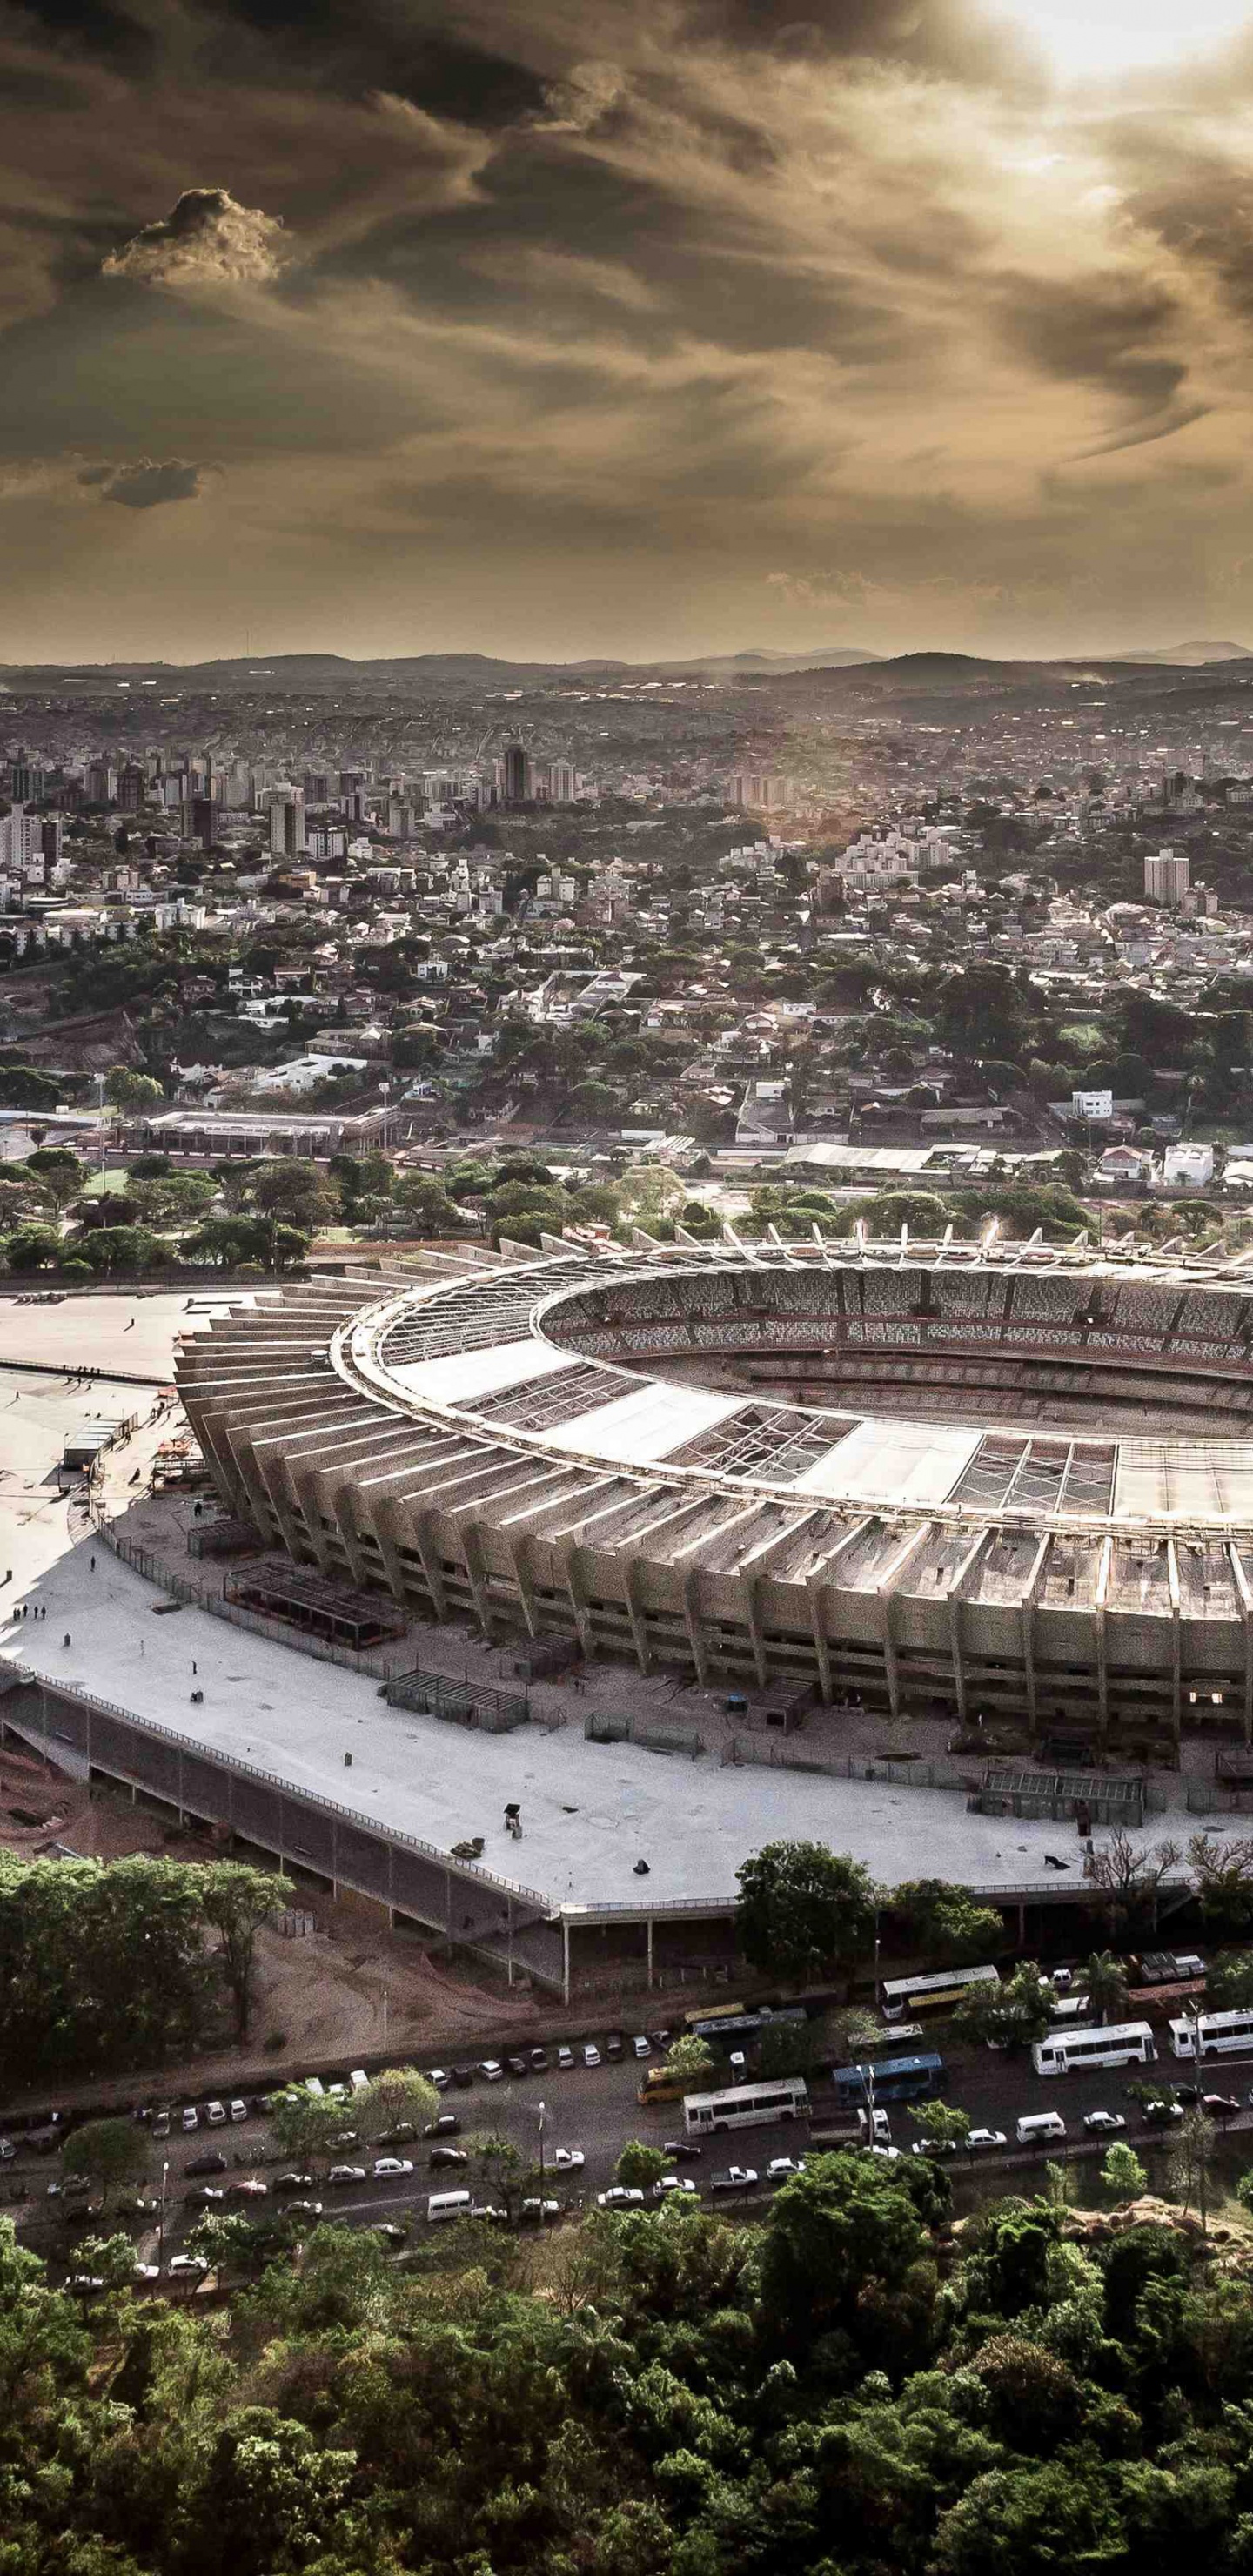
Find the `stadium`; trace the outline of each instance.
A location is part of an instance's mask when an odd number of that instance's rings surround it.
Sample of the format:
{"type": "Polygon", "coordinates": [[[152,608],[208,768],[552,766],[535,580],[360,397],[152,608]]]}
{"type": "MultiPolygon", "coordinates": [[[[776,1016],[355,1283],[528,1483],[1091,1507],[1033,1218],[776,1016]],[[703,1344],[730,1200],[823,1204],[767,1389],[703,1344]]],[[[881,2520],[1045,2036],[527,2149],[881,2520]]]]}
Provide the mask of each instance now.
{"type": "Polygon", "coordinates": [[[471,1622],[488,1638],[566,1639],[646,1673],[678,1669],[703,1685],[950,1719],[962,1730],[1015,1729],[1033,1749],[1062,1741],[1082,1757],[1175,1766],[1188,1733],[1253,1744],[1253,1280],[1248,1263],[1175,1247],[913,1242],[740,1240],[728,1229],[721,1243],[589,1245],[564,1241],[401,1277],[297,1279],[219,1317],[182,1350],[179,1389],[226,1510],[297,1564],[429,1620],[471,1622]]]}

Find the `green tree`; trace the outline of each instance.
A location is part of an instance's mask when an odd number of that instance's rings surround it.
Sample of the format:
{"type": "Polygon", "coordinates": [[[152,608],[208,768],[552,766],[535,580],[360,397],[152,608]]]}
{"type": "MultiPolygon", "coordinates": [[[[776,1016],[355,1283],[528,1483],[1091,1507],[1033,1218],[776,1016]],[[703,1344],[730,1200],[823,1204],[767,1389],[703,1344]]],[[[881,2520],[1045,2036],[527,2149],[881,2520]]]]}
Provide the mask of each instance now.
{"type": "Polygon", "coordinates": [[[353,2105],[353,2124],[363,2137],[375,2138],[405,2122],[420,2130],[436,2117],[440,2108],[439,2091],[429,2080],[412,2067],[397,2067],[380,2072],[356,2098],[353,2105]]]}
{"type": "Polygon", "coordinates": [[[774,2022],[767,2021],[760,2027],[755,2045],[757,2071],[762,2078],[806,2075],[813,2063],[814,2053],[813,2031],[808,2023],[774,2022]]]}
{"type": "Polygon", "coordinates": [[[88,1176],[89,1166],[69,1147],[49,1146],[37,1150],[26,1158],[24,1169],[37,1179],[43,1199],[59,1214],[79,1195],[88,1176]]]}
{"type": "Polygon", "coordinates": [[[1208,2233],[1209,2181],[1213,2158],[1215,2133],[1213,2125],[1200,2106],[1188,2109],[1174,2130],[1169,2175],[1172,2189],[1178,2193],[1186,2210],[1196,2203],[1203,2233],[1208,2233]]]}
{"type": "Polygon", "coordinates": [[[935,2101],[911,2108],[909,2116],[917,2124],[924,2146],[941,2153],[964,2147],[973,2124],[971,2115],[962,2108],[935,2101]]]}
{"type": "Polygon", "coordinates": [[[262,1164],[253,1174],[249,1197],[258,1211],[308,1236],[332,1220],[339,1211],[339,1194],[313,1163],[294,1159],[262,1164]]]}
{"type": "Polygon", "coordinates": [[[738,1869],[737,1938],[750,1965],[797,1986],[850,1966],[869,1944],[875,1922],[876,1892],[868,1872],[860,1864],[816,1842],[793,1841],[768,1845],[738,1869]]]}
{"type": "Polygon", "coordinates": [[[503,2206],[512,2214],[521,2195],[529,2167],[522,2151],[514,2141],[497,2131],[474,2135],[466,2141],[476,2172],[493,2205],[503,2206]]]}
{"type": "Polygon", "coordinates": [[[293,2158],[303,2167],[329,2160],[345,2127],[347,2116],[343,2106],[329,2097],[312,2094],[299,2085],[276,2106],[272,2119],[272,2133],[276,2149],[281,2156],[293,2158]]]}
{"type": "Polygon", "coordinates": [[[147,2131],[126,2117],[91,2120],[70,2133],[61,2152],[62,2177],[80,2177],[89,2181],[105,2208],[111,2196],[120,2189],[136,2187],[149,2176],[154,2158],[147,2131]]]}
{"type": "Polygon", "coordinates": [[[1221,1952],[1210,1962],[1206,1979],[1206,2003],[1212,2010],[1243,2010],[1253,2007],[1253,1950],[1221,1952]]]}
{"type": "Polygon", "coordinates": [[[93,1272],[106,1276],[122,1274],[141,1274],[162,1257],[162,1248],[150,1231],[138,1226],[114,1225],[91,1230],[75,1241],[74,1252],[93,1272]]]}
{"type": "Polygon", "coordinates": [[[1125,2016],[1128,1998],[1128,1981],[1120,1960],[1110,1951],[1094,1953],[1079,1972],[1079,1982],[1086,1996],[1089,2009],[1096,2014],[1101,2024],[1119,2020],[1125,2016]]]}
{"type": "Polygon", "coordinates": [[[1102,2181],[1112,2198],[1122,2204],[1141,2196],[1147,2187],[1147,2171],[1140,2159],[1125,2141],[1117,2140],[1110,2145],[1102,2165],[1102,2181]]]}
{"type": "Polygon", "coordinates": [[[200,1871],[199,1887],[204,1917],[218,1937],[220,1959],[234,2008],[236,2035],[241,2042],[248,2037],[255,1975],[257,1934],[267,1919],[293,1900],[294,1884],[277,1873],[226,1861],[211,1863],[200,1871]]]}
{"type": "Polygon", "coordinates": [[[74,2269],[87,2276],[102,2280],[107,2291],[122,2292],[134,2286],[136,2278],[136,2250],[131,2238],[123,2231],[109,2236],[89,2235],[77,2239],[74,2250],[74,2269]]]}
{"type": "MultiPolygon", "coordinates": [[[[805,2172],[787,2183],[773,2202],[763,2234],[759,2258],[762,2323],[770,2344],[801,2355],[821,2337],[839,2329],[856,2346],[875,2340],[875,2324],[865,2302],[871,2282],[877,2299],[900,2292],[926,2250],[926,2234],[908,2189],[893,2167],[879,2159],[838,2154],[810,2156],[805,2172]]],[[[909,2341],[901,2321],[894,2320],[898,2357],[909,2341]]]]}
{"type": "Polygon", "coordinates": [[[164,1099],[162,1084],[150,1076],[123,1066],[117,1066],[110,1070],[105,1079],[104,1096],[109,1105],[128,1111],[157,1107],[164,1099]]]}
{"type": "Polygon", "coordinates": [[[991,1959],[1004,1942],[1004,1928],[1000,1914],[992,1907],[979,1905],[969,1892],[936,1879],[902,1883],[889,1898],[893,1916],[903,1918],[903,1930],[925,1956],[942,1963],[973,1964],[991,1959]]]}
{"type": "Polygon", "coordinates": [[[636,2140],[627,2142],[619,2154],[615,2168],[615,2181],[629,2188],[638,2188],[648,2192],[667,2170],[667,2158],[660,2148],[636,2140]]]}
{"type": "Polygon", "coordinates": [[[707,2084],[714,2074],[714,2054],[708,2041],[693,2034],[681,2034],[669,2044],[664,2062],[666,2072],[695,2090],[707,2084]]]}
{"type": "Polygon", "coordinates": [[[61,1247],[59,1234],[51,1227],[33,1224],[19,1226],[6,1240],[5,1253],[10,1270],[19,1274],[26,1274],[51,1267],[57,1262],[61,1247]]]}
{"type": "Polygon", "coordinates": [[[1053,2021],[1056,1998],[1050,1981],[1044,1978],[1033,1962],[1022,1962],[1009,1979],[996,1986],[989,1984],[972,1987],[954,2010],[954,2029],[965,2039],[1001,2047],[1025,2047],[1041,2037],[1053,2021]]]}

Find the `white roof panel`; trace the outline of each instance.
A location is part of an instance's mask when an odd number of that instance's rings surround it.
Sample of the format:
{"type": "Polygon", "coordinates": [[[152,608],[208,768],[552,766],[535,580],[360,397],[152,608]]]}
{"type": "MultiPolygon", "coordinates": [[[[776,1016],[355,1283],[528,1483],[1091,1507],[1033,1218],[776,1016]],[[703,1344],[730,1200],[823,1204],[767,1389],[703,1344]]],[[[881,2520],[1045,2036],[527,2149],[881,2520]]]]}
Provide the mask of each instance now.
{"type": "Polygon", "coordinates": [[[828,1452],[798,1479],[795,1491],[845,1498],[855,1502],[938,1504],[946,1498],[983,1437],[983,1429],[936,1423],[913,1423],[880,1418],[862,1420],[835,1449],[828,1452]]]}
{"type": "Polygon", "coordinates": [[[468,1403],[517,1384],[521,1386],[580,1364],[578,1354],[565,1352],[530,1337],[503,1344],[486,1346],[391,1368],[388,1375],[413,1394],[437,1403],[468,1403]]]}
{"type": "Polygon", "coordinates": [[[1230,1518],[1246,1523],[1253,1517],[1253,1443],[1241,1441],[1187,1442],[1124,1441],[1120,1443],[1112,1511],[1119,1518],[1206,1520],[1230,1518]]]}
{"type": "Polygon", "coordinates": [[[545,1443],[557,1448],[628,1464],[643,1464],[666,1457],[668,1453],[744,1407],[743,1395],[722,1395],[700,1388],[647,1380],[613,1401],[542,1434],[545,1443]]]}

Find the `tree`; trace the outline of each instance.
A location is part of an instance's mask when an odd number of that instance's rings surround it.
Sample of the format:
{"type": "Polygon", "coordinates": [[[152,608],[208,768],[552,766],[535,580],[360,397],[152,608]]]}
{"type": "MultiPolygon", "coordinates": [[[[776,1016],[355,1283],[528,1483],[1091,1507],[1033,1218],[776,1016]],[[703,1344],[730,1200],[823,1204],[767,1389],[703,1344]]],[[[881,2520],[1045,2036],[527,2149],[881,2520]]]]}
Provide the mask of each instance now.
{"type": "Polygon", "coordinates": [[[849,1966],[868,1945],[875,1921],[876,1890],[864,1866],[815,1842],[782,1842],[768,1845],[738,1869],[737,1937],[748,1963],[791,1984],[801,1984],[849,1966]]]}
{"type": "Polygon", "coordinates": [[[866,2294],[874,2283],[874,2304],[901,2288],[926,2247],[925,2231],[906,2186],[882,2159],[838,2154],[810,2156],[804,2173],[789,2180],[771,2206],[759,2253],[762,2330],[777,2348],[803,2355],[817,2339],[839,2328],[859,2349],[876,2339],[876,2321],[866,2294]]]}
{"type": "Polygon", "coordinates": [[[814,2054],[813,2032],[808,2022],[768,2021],[763,2023],[757,2035],[756,2048],[757,2071],[762,2078],[805,2075],[812,2066],[814,2054]]]}
{"type": "Polygon", "coordinates": [[[1206,1977],[1206,2001],[1211,2009],[1243,2010],[1253,2008],[1253,1950],[1219,1953],[1211,1962],[1206,1977]]]}
{"type": "Polygon", "coordinates": [[[466,2143],[484,2187],[493,2201],[504,2205],[512,2214],[522,2190],[529,2167],[522,2151],[514,2141],[498,2133],[489,2132],[469,2138],[466,2143]]]}
{"type": "Polygon", "coordinates": [[[135,1164],[130,1169],[128,1195],[139,1221],[150,1226],[159,1227],[190,1223],[206,1214],[217,1195],[216,1185],[206,1172],[173,1173],[144,1177],[135,1164]]]}
{"type": "Polygon", "coordinates": [[[694,2090],[707,2083],[714,2073],[714,2056],[708,2041],[693,2034],[683,2034],[672,2041],[666,2052],[665,2071],[694,2090]]]}
{"type": "Polygon", "coordinates": [[[309,1236],[321,1225],[331,1222],[339,1209],[339,1195],[313,1163],[296,1159],[259,1165],[253,1176],[249,1194],[257,1210],[309,1236]]]}
{"type": "Polygon", "coordinates": [[[1004,1928],[1000,1914],[993,1907],[979,1905],[967,1890],[934,1879],[900,1884],[890,1898],[892,1914],[903,1918],[904,1928],[926,1957],[945,1963],[971,1964],[991,1959],[1004,1942],[1004,1928]]]}
{"type": "Polygon", "coordinates": [[[954,2010],[954,2029],[964,2038],[999,2047],[1026,2046],[1043,2035],[1054,2017],[1055,1991],[1033,1962],[1022,1962],[1009,1979],[994,1987],[991,1983],[972,1987],[954,2010]]]}
{"type": "Polygon", "coordinates": [[[205,2257],[215,2272],[221,2274],[231,2269],[244,2273],[254,2270],[262,2258],[269,2229],[259,2229],[254,2221],[242,2212],[207,2210],[189,2231],[185,2241],[185,2250],[205,2257]]]}
{"type": "Polygon", "coordinates": [[[383,2071],[357,2096],[353,2106],[353,2124],[364,2138],[374,2138],[404,2122],[421,2129],[439,2113],[440,2097],[437,2088],[413,2068],[399,2067],[383,2071]]]}
{"type": "Polygon", "coordinates": [[[36,1176],[43,1196],[59,1215],[80,1192],[88,1176],[88,1165],[68,1147],[51,1146],[38,1149],[26,1158],[25,1170],[36,1176]]]}
{"type": "Polygon", "coordinates": [[[943,2152],[964,2147],[973,2124],[971,2114],[958,2107],[936,2101],[912,2108],[909,2115],[918,2126],[925,2146],[943,2152]]]}
{"type": "Polygon", "coordinates": [[[257,1935],[266,1919],[291,1901],[295,1891],[291,1882],[276,1873],[231,1862],[214,1862],[200,1872],[201,1901],[206,1920],[218,1935],[222,1967],[234,2004],[236,2036],[240,2041],[247,2039],[250,2021],[257,1935]]]}
{"type": "Polygon", "coordinates": [[[162,1248],[150,1232],[138,1226],[110,1225],[91,1231],[75,1242],[74,1252],[93,1271],[106,1277],[124,1273],[143,1273],[162,1257],[162,1248]]]}
{"type": "Polygon", "coordinates": [[[289,2095],[276,2106],[272,2122],[274,2143],[281,2156],[293,2158],[302,2166],[329,2159],[347,2123],[347,2115],[343,2106],[331,2098],[312,2094],[303,2087],[295,2087],[289,2095]]]}
{"type": "Polygon", "coordinates": [[[1208,2230],[1208,2187],[1216,2134],[1213,2124],[1199,2105],[1186,2110],[1182,2121],[1175,2127],[1169,2172],[1172,2189],[1180,2194],[1186,2211],[1196,2199],[1203,2234],[1208,2230]]]}
{"type": "Polygon", "coordinates": [[[639,2141],[629,2141],[620,2152],[615,2168],[615,2179],[619,2184],[648,2191],[667,2171],[667,2158],[661,2149],[639,2141]]]}
{"type": "Polygon", "coordinates": [[[134,2242],[124,2231],[109,2236],[89,2235],[78,2239],[75,2246],[75,2269],[85,2275],[103,2281],[106,2291],[120,2292],[133,2286],[136,2275],[136,2256],[134,2242]]]}
{"type": "Polygon", "coordinates": [[[1140,1849],[1123,1829],[1116,1829],[1107,1843],[1093,1849],[1090,1867],[1090,1883],[1102,1893],[1108,1929],[1112,1939],[1125,1938],[1131,1929],[1156,1923],[1158,1891],[1164,1878],[1176,1867],[1182,1854],[1179,1844],[1171,1840],[1160,1841],[1153,1847],[1140,1849]]]}
{"type": "Polygon", "coordinates": [[[90,2120],[70,2134],[61,2152],[62,2176],[88,2179],[105,2208],[112,2193],[126,2186],[136,2186],[148,2177],[152,2164],[152,2146],[146,2131],[125,2117],[90,2120]]]}
{"type": "Polygon", "coordinates": [[[398,1180],[392,1195],[391,1206],[418,1234],[440,1237],[456,1236],[465,1230],[465,1213],[432,1176],[421,1173],[407,1173],[398,1180]]]}
{"type": "Polygon", "coordinates": [[[1079,1972],[1079,1981],[1086,1995],[1089,2009],[1097,2015],[1102,2025],[1125,2016],[1128,1998],[1128,1981],[1120,1960],[1110,1951],[1094,1953],[1079,1972]]]}
{"type": "Polygon", "coordinates": [[[1241,1938],[1253,1930],[1253,1836],[1220,1841],[1211,1831],[1203,1831],[1190,1839],[1187,1858],[1194,1875],[1203,1918],[1207,1929],[1221,1939],[1241,1938]]]}
{"type": "Polygon", "coordinates": [[[1140,2159],[1125,2141],[1118,2140],[1110,2145],[1102,2164],[1102,2182],[1117,2202],[1124,2204],[1141,2196],[1147,2186],[1147,2171],[1140,2159]]]}
{"type": "Polygon", "coordinates": [[[59,1234],[52,1227],[29,1224],[20,1227],[8,1237],[5,1250],[10,1271],[25,1274],[53,1266],[58,1259],[61,1247],[59,1234]]]}
{"type": "Polygon", "coordinates": [[[158,1106],[164,1099],[162,1084],[150,1076],[123,1066],[111,1068],[105,1079],[104,1094],[106,1101],[112,1106],[129,1111],[158,1106]]]}

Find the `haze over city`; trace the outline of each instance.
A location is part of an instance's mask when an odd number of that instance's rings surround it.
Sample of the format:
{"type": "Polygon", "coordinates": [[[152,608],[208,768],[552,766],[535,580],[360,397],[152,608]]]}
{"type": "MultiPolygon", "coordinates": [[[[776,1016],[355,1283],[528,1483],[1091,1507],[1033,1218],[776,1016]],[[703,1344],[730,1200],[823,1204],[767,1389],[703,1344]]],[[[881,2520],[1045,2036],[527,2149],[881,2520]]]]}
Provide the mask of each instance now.
{"type": "Polygon", "coordinates": [[[8,102],[0,386],[0,510],[7,660],[472,649],[548,659],[828,647],[1086,655],[1253,634],[1248,159],[1253,123],[1253,32],[1241,7],[1039,0],[976,8],[967,0],[829,0],[802,13],[779,1],[366,0],[355,10],[270,0],[36,0],[0,12],[0,82],[8,102]]]}

